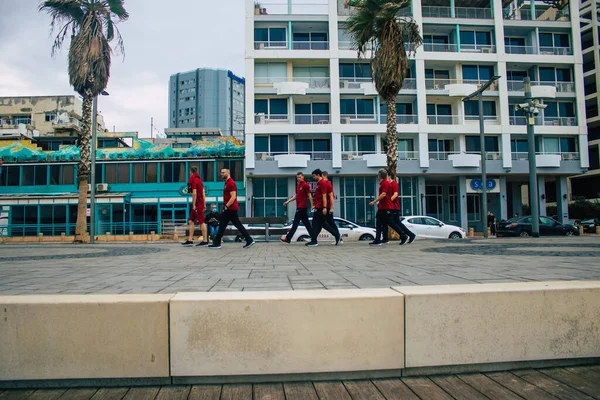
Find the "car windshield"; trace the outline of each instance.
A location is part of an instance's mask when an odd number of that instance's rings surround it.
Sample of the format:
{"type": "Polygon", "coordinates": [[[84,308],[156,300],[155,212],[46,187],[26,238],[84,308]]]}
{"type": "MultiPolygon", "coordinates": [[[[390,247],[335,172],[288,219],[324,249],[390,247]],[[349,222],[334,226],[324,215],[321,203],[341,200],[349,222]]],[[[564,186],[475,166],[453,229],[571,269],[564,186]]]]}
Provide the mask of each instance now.
{"type": "Polygon", "coordinates": [[[506,221],[511,223],[516,222],[522,218],[523,217],[514,217],[506,221]]]}

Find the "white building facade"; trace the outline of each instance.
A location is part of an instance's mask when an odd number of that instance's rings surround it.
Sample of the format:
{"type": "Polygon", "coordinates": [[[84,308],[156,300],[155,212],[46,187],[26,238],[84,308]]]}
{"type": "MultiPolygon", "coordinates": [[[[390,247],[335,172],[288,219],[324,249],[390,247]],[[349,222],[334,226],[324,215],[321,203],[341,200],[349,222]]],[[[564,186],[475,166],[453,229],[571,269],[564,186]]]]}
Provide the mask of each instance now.
{"type": "MultiPolygon", "coordinates": [[[[398,174],[403,215],[426,214],[463,227],[483,228],[479,194],[471,183],[480,177],[480,150],[477,102],[463,103],[462,98],[450,96],[445,85],[457,83],[483,83],[496,74],[502,77],[484,95],[484,105],[488,179],[493,180],[488,208],[500,219],[523,213],[522,199],[528,180],[527,141],[525,119],[513,106],[524,101],[523,78],[529,76],[533,85],[556,86],[556,98],[542,100],[547,106],[535,120],[536,146],[539,180],[540,208],[544,214],[546,202],[557,198],[559,219],[567,216],[567,178],[588,169],[587,136],[578,4],[573,3],[558,11],[540,1],[464,0],[417,0],[401,14],[412,16],[419,25],[424,41],[410,64],[410,73],[396,101],[398,129],[398,174]]],[[[288,5],[263,3],[256,9],[253,1],[246,0],[246,157],[247,215],[293,217],[294,204],[283,208],[283,201],[294,194],[296,171],[308,174],[315,168],[329,171],[336,195],[336,215],[367,225],[374,225],[374,211],[367,203],[376,196],[378,168],[385,167],[385,147],[386,111],[371,81],[369,58],[359,59],[345,28],[345,22],[352,11],[340,0],[307,5],[288,0],[288,5]]]]}

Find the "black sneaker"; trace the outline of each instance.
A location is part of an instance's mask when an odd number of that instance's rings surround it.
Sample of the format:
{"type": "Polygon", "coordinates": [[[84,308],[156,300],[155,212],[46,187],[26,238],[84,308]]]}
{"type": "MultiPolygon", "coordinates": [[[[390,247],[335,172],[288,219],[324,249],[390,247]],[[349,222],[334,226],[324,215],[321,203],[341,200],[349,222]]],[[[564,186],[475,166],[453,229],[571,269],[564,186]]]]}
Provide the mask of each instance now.
{"type": "Polygon", "coordinates": [[[311,241],[307,243],[306,242],[305,246],[310,247],[314,247],[318,246],[318,242],[312,241],[311,241]]]}
{"type": "Polygon", "coordinates": [[[209,243],[205,241],[199,243],[195,246],[198,247],[204,247],[209,246],[209,243]]]}
{"type": "Polygon", "coordinates": [[[208,248],[213,249],[221,249],[221,245],[220,244],[216,244],[212,243],[214,244],[208,246],[208,248]]]}
{"type": "Polygon", "coordinates": [[[369,245],[372,246],[381,246],[382,244],[382,242],[378,241],[372,241],[374,242],[370,242],[369,245]]]}
{"type": "Polygon", "coordinates": [[[193,245],[193,241],[187,240],[185,242],[181,243],[183,246],[191,246],[193,245]]]}
{"type": "Polygon", "coordinates": [[[380,242],[383,244],[388,244],[389,242],[389,240],[384,240],[380,242]]]}
{"type": "Polygon", "coordinates": [[[290,241],[285,238],[280,238],[280,241],[284,243],[289,244],[292,242],[290,241]]]}
{"type": "Polygon", "coordinates": [[[335,244],[336,246],[340,244],[343,244],[343,237],[342,239],[341,235],[336,239],[335,244]]]}
{"type": "Polygon", "coordinates": [[[409,239],[408,244],[410,244],[414,242],[416,240],[417,236],[416,235],[414,236],[413,237],[409,239]]]}
{"type": "Polygon", "coordinates": [[[243,247],[244,249],[252,247],[256,242],[253,239],[251,242],[247,242],[243,247]]]}
{"type": "Polygon", "coordinates": [[[408,236],[405,236],[404,239],[403,238],[399,244],[400,246],[401,244],[401,246],[406,244],[409,240],[408,236]]]}

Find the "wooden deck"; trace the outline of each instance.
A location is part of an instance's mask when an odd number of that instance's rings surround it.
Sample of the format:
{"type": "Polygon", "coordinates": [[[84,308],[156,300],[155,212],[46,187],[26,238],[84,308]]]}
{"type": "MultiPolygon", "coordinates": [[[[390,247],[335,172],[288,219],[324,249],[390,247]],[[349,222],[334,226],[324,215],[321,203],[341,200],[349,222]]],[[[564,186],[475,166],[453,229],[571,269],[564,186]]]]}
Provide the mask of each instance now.
{"type": "Polygon", "coordinates": [[[367,380],[248,384],[205,385],[148,387],[87,388],[20,390],[0,390],[0,399],[51,400],[55,399],[66,400],[210,400],[253,400],[361,400],[422,399],[426,400],[479,399],[518,399],[553,400],[557,399],[576,400],[600,399],[600,365],[593,366],[518,370],[507,372],[485,373],[367,380]]]}

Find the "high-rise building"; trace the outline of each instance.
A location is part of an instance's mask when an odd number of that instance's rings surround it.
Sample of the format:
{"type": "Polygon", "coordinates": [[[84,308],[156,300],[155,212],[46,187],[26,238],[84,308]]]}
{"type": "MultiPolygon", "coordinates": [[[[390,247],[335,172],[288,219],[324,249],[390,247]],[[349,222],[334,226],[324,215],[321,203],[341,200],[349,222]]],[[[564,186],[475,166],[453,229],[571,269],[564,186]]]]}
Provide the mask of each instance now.
{"type": "Polygon", "coordinates": [[[235,75],[231,71],[202,68],[191,71],[178,73],[171,76],[169,86],[169,128],[220,128],[224,136],[235,136],[242,139],[244,135],[244,118],[245,80],[235,75]]]}
{"type": "Polygon", "coordinates": [[[581,1],[580,11],[581,31],[581,39],[583,62],[586,113],[588,128],[588,134],[589,172],[571,179],[571,191],[573,197],[600,198],[600,118],[598,110],[600,91],[600,18],[598,14],[600,10],[600,2],[593,0],[581,1]]]}
{"type": "MultiPolygon", "coordinates": [[[[410,62],[409,74],[396,101],[398,136],[398,169],[402,214],[434,216],[445,222],[482,231],[485,219],[481,212],[477,180],[481,176],[478,102],[451,96],[446,86],[455,83],[481,84],[496,74],[502,77],[484,93],[484,108],[488,178],[491,188],[488,207],[500,220],[523,213],[528,183],[528,146],[525,117],[514,106],[524,101],[523,78],[528,76],[534,85],[550,85],[556,88],[556,98],[541,100],[546,106],[535,119],[535,127],[540,211],[545,214],[546,202],[558,201],[558,218],[566,219],[568,202],[567,178],[588,169],[587,136],[578,2],[555,7],[538,0],[446,0],[415,0],[401,14],[414,17],[425,41],[410,62]]],[[[386,165],[385,144],[386,110],[371,81],[370,52],[360,60],[345,25],[352,10],[341,0],[318,1],[290,0],[285,5],[262,2],[258,9],[251,0],[246,0],[246,136],[246,162],[248,215],[293,215],[294,204],[284,208],[283,201],[294,193],[296,171],[310,172],[316,168],[329,171],[337,197],[335,209],[338,215],[362,224],[374,224],[374,211],[367,203],[376,196],[376,171],[386,165]]]]}

